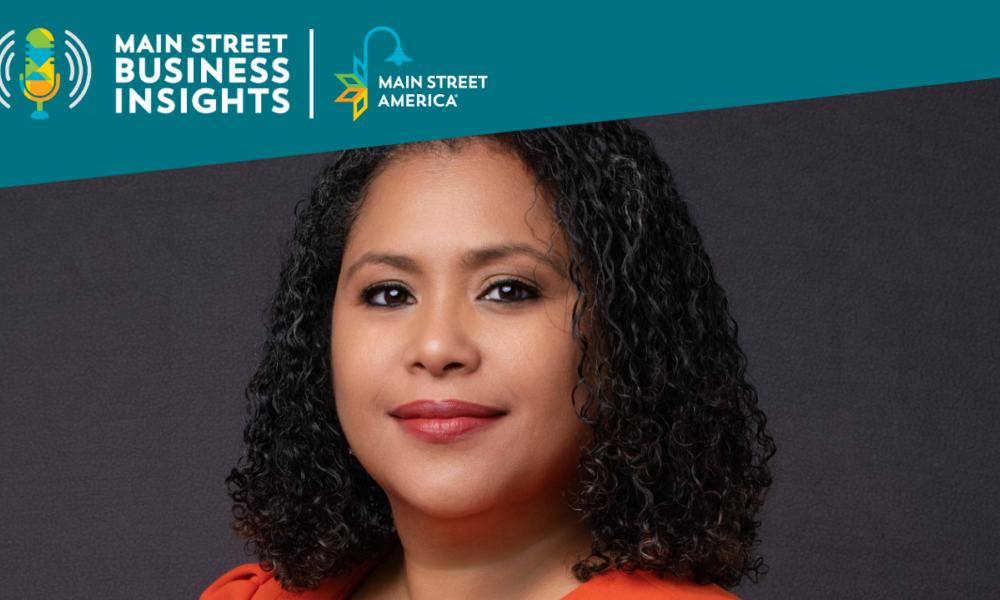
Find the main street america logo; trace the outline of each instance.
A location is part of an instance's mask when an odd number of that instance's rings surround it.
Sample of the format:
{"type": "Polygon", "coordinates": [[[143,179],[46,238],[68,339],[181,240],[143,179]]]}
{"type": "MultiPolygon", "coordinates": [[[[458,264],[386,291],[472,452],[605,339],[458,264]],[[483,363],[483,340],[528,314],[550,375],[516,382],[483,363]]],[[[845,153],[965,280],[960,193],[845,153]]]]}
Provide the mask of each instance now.
{"type": "MultiPolygon", "coordinates": [[[[51,32],[42,28],[30,30],[25,39],[24,67],[19,76],[19,86],[23,95],[35,105],[36,110],[31,113],[31,118],[37,120],[48,119],[49,115],[44,109],[44,103],[53,99],[60,90],[62,78],[56,71],[59,43],[51,32]]],[[[67,30],[62,44],[66,49],[64,54],[69,72],[67,87],[75,82],[68,96],[70,109],[74,108],[85,96],[89,88],[91,77],[91,61],[87,49],[77,36],[67,30]]],[[[12,82],[10,71],[12,59],[17,52],[11,50],[16,40],[10,38],[16,34],[12,29],[0,38],[0,66],[2,73],[0,80],[0,103],[7,109],[12,108],[7,100],[12,97],[6,86],[12,82]]]]}
{"type": "MultiPolygon", "coordinates": [[[[458,75],[412,74],[403,69],[404,75],[378,76],[377,86],[381,91],[376,107],[399,108],[454,108],[458,106],[457,98],[460,90],[477,90],[485,88],[488,75],[458,75]]],[[[399,67],[413,60],[403,52],[400,37],[392,28],[381,26],[370,30],[365,37],[363,47],[363,60],[354,55],[354,74],[334,74],[347,88],[334,102],[349,102],[353,104],[353,117],[355,121],[369,106],[369,86],[375,84],[374,78],[370,78],[368,58],[369,39],[376,33],[384,31],[392,35],[396,42],[395,51],[384,61],[394,63],[399,67]]]]}

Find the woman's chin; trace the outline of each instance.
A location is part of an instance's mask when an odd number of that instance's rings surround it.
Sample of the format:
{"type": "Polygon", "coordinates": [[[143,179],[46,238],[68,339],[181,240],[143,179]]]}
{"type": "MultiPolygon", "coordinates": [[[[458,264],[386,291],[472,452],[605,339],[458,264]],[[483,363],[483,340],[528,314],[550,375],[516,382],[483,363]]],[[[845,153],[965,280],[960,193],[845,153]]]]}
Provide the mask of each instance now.
{"type": "Polygon", "coordinates": [[[497,478],[483,478],[481,473],[469,475],[450,471],[450,473],[425,474],[414,477],[407,477],[395,485],[382,485],[390,499],[395,514],[402,510],[419,514],[424,517],[438,519],[461,519],[489,513],[508,506],[513,496],[521,491],[515,486],[511,489],[497,483],[497,478]]]}

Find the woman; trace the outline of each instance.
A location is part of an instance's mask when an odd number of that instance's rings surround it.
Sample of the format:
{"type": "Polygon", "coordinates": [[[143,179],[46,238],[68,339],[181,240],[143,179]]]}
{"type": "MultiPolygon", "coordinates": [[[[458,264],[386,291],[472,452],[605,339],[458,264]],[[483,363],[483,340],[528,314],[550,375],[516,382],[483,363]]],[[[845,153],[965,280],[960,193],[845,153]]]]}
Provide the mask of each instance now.
{"type": "Polygon", "coordinates": [[[727,305],[692,219],[651,139],[624,121],[347,151],[327,171],[299,217],[269,312],[270,329],[263,358],[250,384],[245,456],[229,478],[237,529],[260,562],[227,573],[204,593],[203,600],[266,598],[343,599],[501,598],[586,600],[593,598],[732,598],[724,589],[761,573],[756,517],[772,479],[767,464],[774,451],[727,305]]]}

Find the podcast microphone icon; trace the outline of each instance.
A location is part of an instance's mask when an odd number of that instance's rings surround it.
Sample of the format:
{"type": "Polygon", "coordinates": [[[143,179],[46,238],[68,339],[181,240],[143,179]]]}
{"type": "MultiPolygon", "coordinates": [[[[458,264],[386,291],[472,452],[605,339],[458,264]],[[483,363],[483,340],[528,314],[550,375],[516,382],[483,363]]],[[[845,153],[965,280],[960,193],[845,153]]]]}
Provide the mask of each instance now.
{"type": "Polygon", "coordinates": [[[26,38],[26,45],[25,72],[20,75],[20,83],[22,91],[27,98],[37,103],[37,110],[31,114],[31,119],[46,119],[50,116],[43,109],[43,102],[50,100],[58,91],[60,83],[59,75],[55,73],[55,68],[53,54],[54,38],[50,32],[45,29],[39,28],[31,31],[26,38]]]}

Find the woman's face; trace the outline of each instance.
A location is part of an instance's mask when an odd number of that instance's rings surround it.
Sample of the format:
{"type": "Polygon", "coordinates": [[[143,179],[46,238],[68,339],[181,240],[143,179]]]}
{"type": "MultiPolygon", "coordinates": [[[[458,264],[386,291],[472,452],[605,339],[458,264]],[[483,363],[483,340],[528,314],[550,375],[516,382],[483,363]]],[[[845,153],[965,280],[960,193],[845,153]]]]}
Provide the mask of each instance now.
{"type": "Polygon", "coordinates": [[[535,181],[518,158],[474,142],[457,151],[441,150],[410,154],[394,160],[373,181],[346,243],[332,319],[332,371],[337,410],[343,429],[358,460],[387,493],[395,511],[403,504],[431,516],[450,518],[476,515],[493,508],[558,497],[570,485],[590,428],[577,418],[571,401],[580,353],[570,334],[576,290],[567,277],[568,248],[544,197],[536,196],[535,181]]]}

